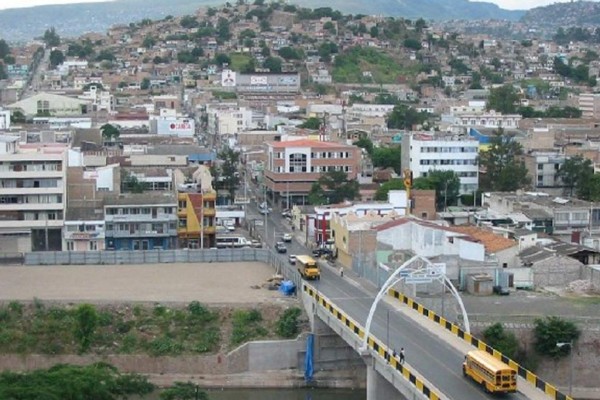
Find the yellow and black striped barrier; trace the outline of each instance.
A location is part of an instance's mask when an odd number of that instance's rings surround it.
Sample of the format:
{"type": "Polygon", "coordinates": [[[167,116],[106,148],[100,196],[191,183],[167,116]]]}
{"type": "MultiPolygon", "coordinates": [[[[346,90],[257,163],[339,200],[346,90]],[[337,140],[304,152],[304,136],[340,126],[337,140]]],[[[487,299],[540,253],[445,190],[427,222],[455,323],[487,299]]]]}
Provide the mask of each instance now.
{"type": "Polygon", "coordinates": [[[517,370],[520,376],[528,381],[553,399],[558,400],[573,400],[573,398],[562,393],[554,386],[546,382],[533,373],[507,357],[484,342],[465,331],[455,324],[438,315],[432,311],[396,290],[390,289],[387,294],[399,300],[410,308],[414,310],[443,327],[468,343],[481,350],[485,351],[517,370]]]}
{"type": "MultiPolygon", "coordinates": [[[[406,367],[393,357],[389,349],[381,343],[376,340],[373,336],[369,336],[367,343],[377,354],[385,360],[416,388],[420,392],[428,399],[435,400],[440,400],[443,398],[406,367]]],[[[306,284],[302,284],[303,291],[315,299],[315,301],[349,329],[359,338],[362,340],[365,335],[363,328],[339,309],[331,302],[312,287],[306,284]]]]}

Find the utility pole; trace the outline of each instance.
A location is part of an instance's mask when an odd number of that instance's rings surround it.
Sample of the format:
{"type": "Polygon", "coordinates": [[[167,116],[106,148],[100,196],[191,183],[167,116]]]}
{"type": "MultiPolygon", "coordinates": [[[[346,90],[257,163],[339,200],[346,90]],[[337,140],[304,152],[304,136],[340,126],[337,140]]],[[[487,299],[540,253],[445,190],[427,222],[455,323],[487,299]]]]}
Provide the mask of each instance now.
{"type": "Polygon", "coordinates": [[[267,225],[269,208],[268,206],[266,192],[266,186],[264,183],[264,179],[263,181],[263,199],[264,205],[265,207],[263,211],[264,217],[264,237],[263,244],[266,248],[268,237],[268,232],[267,225]]]}
{"type": "Polygon", "coordinates": [[[204,193],[202,196],[202,204],[200,218],[200,248],[204,250],[204,208],[205,204],[204,193]]]}
{"type": "Polygon", "coordinates": [[[287,207],[285,207],[289,210],[290,209],[290,205],[289,188],[289,181],[290,180],[286,181],[286,187],[287,207]]]}

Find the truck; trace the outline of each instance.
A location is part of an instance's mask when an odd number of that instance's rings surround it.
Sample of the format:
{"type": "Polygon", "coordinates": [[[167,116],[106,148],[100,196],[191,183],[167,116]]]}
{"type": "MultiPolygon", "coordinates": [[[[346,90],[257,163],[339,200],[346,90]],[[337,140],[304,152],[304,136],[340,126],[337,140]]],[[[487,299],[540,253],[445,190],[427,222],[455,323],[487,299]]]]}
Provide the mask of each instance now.
{"type": "Polygon", "coordinates": [[[307,255],[297,255],[296,258],[296,263],[297,269],[303,279],[312,280],[320,280],[320,268],[316,261],[311,257],[307,255]]]}

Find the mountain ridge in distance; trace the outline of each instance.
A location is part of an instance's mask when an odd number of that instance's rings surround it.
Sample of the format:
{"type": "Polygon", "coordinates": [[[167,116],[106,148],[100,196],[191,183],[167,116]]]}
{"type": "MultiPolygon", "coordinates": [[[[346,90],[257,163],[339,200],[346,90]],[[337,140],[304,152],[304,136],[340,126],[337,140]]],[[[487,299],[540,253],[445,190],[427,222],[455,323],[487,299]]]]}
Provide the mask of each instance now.
{"type": "MultiPolygon", "coordinates": [[[[61,37],[76,37],[88,32],[96,32],[105,33],[110,26],[117,24],[127,24],[147,18],[152,19],[161,19],[168,15],[179,16],[194,13],[199,7],[224,5],[226,1],[214,0],[171,0],[167,2],[163,0],[117,0],[108,2],[50,5],[2,10],[0,12],[0,37],[12,42],[24,41],[41,36],[46,29],[54,26],[61,37]]],[[[463,0],[372,0],[367,2],[363,0],[332,0],[325,5],[346,14],[373,14],[397,17],[431,19],[435,20],[452,19],[498,19],[517,20],[524,15],[526,11],[516,10],[505,10],[492,3],[463,0]]],[[[316,8],[325,6],[321,0],[297,0],[288,2],[303,7],[316,8]]],[[[236,2],[230,0],[231,5],[236,2]]]]}

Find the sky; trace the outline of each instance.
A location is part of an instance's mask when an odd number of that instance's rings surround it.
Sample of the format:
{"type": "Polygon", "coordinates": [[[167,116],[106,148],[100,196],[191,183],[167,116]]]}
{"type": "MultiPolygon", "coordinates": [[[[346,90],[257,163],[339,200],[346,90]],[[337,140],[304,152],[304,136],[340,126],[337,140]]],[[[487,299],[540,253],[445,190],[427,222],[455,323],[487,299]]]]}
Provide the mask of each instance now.
{"type": "MultiPolygon", "coordinates": [[[[23,7],[29,7],[41,5],[52,4],[80,3],[87,2],[107,1],[105,0],[0,0],[0,10],[5,9],[23,7]]],[[[557,2],[567,2],[572,0],[485,0],[497,4],[501,7],[507,9],[527,9],[539,6],[548,5],[557,2]]]]}

